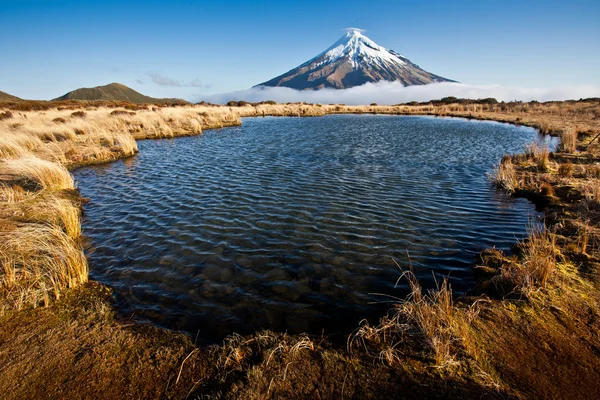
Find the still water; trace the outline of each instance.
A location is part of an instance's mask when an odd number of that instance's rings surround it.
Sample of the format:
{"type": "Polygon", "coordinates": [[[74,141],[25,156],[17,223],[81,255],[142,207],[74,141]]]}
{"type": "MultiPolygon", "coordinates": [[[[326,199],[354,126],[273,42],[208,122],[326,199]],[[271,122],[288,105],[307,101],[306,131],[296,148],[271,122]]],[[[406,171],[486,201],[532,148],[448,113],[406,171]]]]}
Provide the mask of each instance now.
{"type": "Polygon", "coordinates": [[[505,153],[521,152],[526,144],[542,139],[532,129],[496,123],[444,118],[358,115],[342,115],[317,118],[248,118],[241,127],[212,131],[196,137],[139,142],[140,155],[108,165],[80,169],[74,172],[81,193],[91,201],[85,205],[84,234],[88,239],[87,250],[93,278],[114,288],[122,313],[163,326],[188,331],[210,343],[234,332],[247,333],[261,328],[292,332],[346,332],[353,329],[361,318],[377,319],[389,306],[387,296],[403,296],[407,287],[402,281],[395,287],[400,271],[393,259],[406,269],[410,260],[424,286],[431,286],[435,278],[449,276],[455,293],[467,290],[473,284],[472,267],[478,252],[493,245],[505,250],[525,235],[529,221],[537,215],[532,205],[522,199],[511,199],[491,186],[486,176],[505,153]]]}

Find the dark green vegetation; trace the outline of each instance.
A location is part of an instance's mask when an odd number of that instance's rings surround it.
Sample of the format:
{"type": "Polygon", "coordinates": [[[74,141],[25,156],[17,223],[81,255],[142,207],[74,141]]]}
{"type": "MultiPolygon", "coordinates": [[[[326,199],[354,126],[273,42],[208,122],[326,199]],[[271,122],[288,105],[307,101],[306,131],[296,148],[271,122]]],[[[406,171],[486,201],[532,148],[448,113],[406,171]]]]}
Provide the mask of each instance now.
{"type": "Polygon", "coordinates": [[[83,88],[77,89],[53,100],[82,100],[93,101],[97,100],[112,101],[122,101],[139,104],[141,103],[154,104],[189,104],[185,100],[172,98],[166,98],[162,99],[146,96],[126,86],[118,83],[112,83],[107,85],[90,88],[83,88]]]}

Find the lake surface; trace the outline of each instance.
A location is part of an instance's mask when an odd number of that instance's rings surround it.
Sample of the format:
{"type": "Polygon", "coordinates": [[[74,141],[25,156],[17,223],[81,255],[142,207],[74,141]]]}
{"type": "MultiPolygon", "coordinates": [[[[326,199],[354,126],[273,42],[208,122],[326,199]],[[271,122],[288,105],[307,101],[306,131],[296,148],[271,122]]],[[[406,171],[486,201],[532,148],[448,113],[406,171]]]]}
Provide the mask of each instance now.
{"type": "Polygon", "coordinates": [[[433,286],[433,277],[449,276],[455,293],[469,289],[473,285],[472,266],[479,251],[492,245],[505,250],[526,235],[528,222],[538,214],[525,199],[512,199],[492,187],[486,176],[506,153],[520,153],[525,145],[540,138],[533,129],[497,123],[445,118],[361,115],[340,115],[317,118],[247,118],[240,127],[211,131],[196,137],[139,142],[140,155],[108,165],[83,168],[74,172],[80,191],[91,200],[85,205],[84,234],[88,239],[87,249],[92,278],[115,288],[122,313],[170,328],[188,331],[210,343],[234,332],[248,333],[261,328],[292,332],[349,332],[365,316],[375,321],[389,308],[388,296],[402,296],[407,292],[404,281],[394,287],[401,272],[392,260],[407,268],[410,260],[424,286],[433,286]]]}

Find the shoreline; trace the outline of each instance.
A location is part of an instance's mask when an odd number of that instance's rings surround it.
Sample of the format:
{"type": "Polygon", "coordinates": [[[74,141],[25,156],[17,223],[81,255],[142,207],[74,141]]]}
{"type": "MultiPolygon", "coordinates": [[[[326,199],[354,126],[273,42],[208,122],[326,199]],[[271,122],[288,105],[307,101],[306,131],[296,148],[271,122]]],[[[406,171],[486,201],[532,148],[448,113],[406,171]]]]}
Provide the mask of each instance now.
{"type": "MultiPolygon", "coordinates": [[[[226,390],[214,387],[197,393],[206,393],[218,399],[217,393],[222,390],[229,396],[236,396],[236,390],[249,390],[257,396],[289,396],[295,393],[304,393],[306,382],[291,383],[280,376],[283,369],[288,373],[289,364],[297,363],[304,366],[297,373],[313,375],[318,354],[329,354],[332,369],[343,370],[346,377],[353,363],[368,364],[380,359],[373,371],[368,372],[360,368],[351,376],[367,376],[372,382],[374,371],[395,381],[392,392],[408,382],[417,394],[431,393],[418,388],[421,383],[443,378],[446,389],[438,388],[453,397],[474,397],[482,393],[493,393],[519,397],[530,395],[544,385],[549,386],[547,394],[576,395],[587,386],[585,378],[578,388],[566,388],[565,379],[574,379],[573,375],[565,373],[563,379],[553,383],[539,377],[531,378],[529,370],[518,372],[524,368],[508,357],[521,347],[512,343],[513,349],[508,346],[514,340],[533,346],[520,329],[527,324],[538,323],[536,330],[552,348],[561,349],[563,355],[569,353],[568,346],[559,340],[554,320],[558,319],[580,337],[589,336],[583,332],[574,317],[580,318],[591,310],[592,316],[600,312],[597,293],[599,279],[597,275],[597,253],[595,219],[597,197],[594,192],[588,197],[585,187],[577,195],[565,188],[567,178],[574,179],[580,173],[572,171],[591,157],[592,163],[598,163],[597,148],[583,155],[570,152],[558,152],[551,157],[538,149],[529,154],[505,157],[498,168],[496,184],[514,195],[531,197],[536,204],[545,208],[547,223],[564,219],[566,225],[580,223],[572,215],[573,204],[590,200],[591,213],[586,245],[576,244],[573,250],[573,234],[577,241],[583,240],[580,231],[562,227],[567,235],[557,232],[557,227],[537,242],[531,239],[516,246],[522,253],[510,258],[493,250],[484,250],[475,271],[479,275],[477,291],[481,295],[475,300],[470,298],[456,299],[453,305],[443,284],[436,293],[422,294],[418,283],[408,301],[398,307],[402,312],[392,313],[378,325],[362,324],[349,340],[348,353],[326,344],[327,340],[299,335],[265,334],[261,332],[245,337],[234,336],[223,344],[206,349],[195,348],[189,338],[183,347],[191,349],[187,359],[182,352],[174,352],[170,363],[177,361],[177,368],[170,366],[168,376],[179,381],[185,364],[191,368],[187,373],[189,393],[199,390],[190,383],[196,381],[193,371],[206,369],[206,382],[218,382],[225,378],[226,390]],[[543,281],[519,265],[528,266],[532,248],[528,243],[541,243],[542,253],[554,268],[543,281]],[[594,272],[581,275],[572,258],[594,272]],[[507,341],[502,354],[490,347],[495,342],[507,341]],[[201,354],[207,351],[211,354],[208,358],[214,365],[209,368],[201,361],[201,354]],[[550,253],[544,253],[546,244],[543,240],[555,242],[550,253]],[[581,162],[563,168],[564,158],[581,162]],[[495,361],[490,361],[488,352],[493,354],[492,360],[504,359],[508,361],[500,365],[495,361]],[[490,334],[500,327],[506,331],[498,336],[490,334]],[[422,317],[435,316],[428,322],[423,324],[422,317]],[[262,361],[254,364],[249,359],[262,357],[262,361]],[[505,326],[508,321],[513,321],[517,328],[505,326]],[[571,172],[565,171],[559,176],[559,169],[571,168],[571,172]],[[263,375],[251,375],[258,368],[263,375]],[[264,374],[272,380],[270,384],[264,380],[264,374]],[[180,364],[179,376],[173,374],[180,364]],[[409,331],[403,330],[403,326],[412,326],[409,331]],[[524,379],[533,379],[533,383],[526,383],[524,379]],[[550,306],[560,308],[562,314],[550,306]],[[487,314],[485,321],[479,314],[487,314]],[[451,303],[442,307],[443,301],[451,303]],[[278,391],[278,395],[273,390],[273,384],[278,391]]],[[[583,120],[579,115],[569,116],[566,110],[572,103],[559,103],[558,109],[533,120],[523,120],[523,114],[516,112],[502,116],[494,111],[484,111],[486,104],[471,104],[467,106],[457,105],[454,111],[448,105],[440,106],[436,112],[428,110],[432,106],[361,106],[265,105],[261,107],[180,107],[203,117],[204,126],[191,123],[196,116],[188,114],[189,120],[172,118],[166,125],[170,128],[147,136],[143,131],[147,120],[157,122],[148,117],[142,121],[144,110],[138,110],[135,115],[124,114],[119,117],[136,140],[163,138],[201,134],[203,130],[219,128],[226,124],[239,125],[241,117],[266,116],[269,110],[275,116],[318,116],[330,114],[366,113],[376,107],[374,114],[446,116],[514,124],[536,128],[542,133],[550,133],[557,136],[562,129],[563,141],[570,129],[575,129],[575,148],[584,146],[578,139],[593,138],[587,134],[600,132],[600,122],[594,117],[583,120]],[[426,108],[429,114],[420,114],[426,108]]],[[[79,323],[81,319],[94,321],[91,326],[108,326],[122,333],[129,328],[120,328],[119,318],[111,307],[107,296],[98,296],[92,293],[107,290],[94,284],[88,284],[79,289],[59,289],[55,294],[63,299],[53,300],[47,295],[41,300],[50,308],[32,309],[25,307],[20,311],[6,311],[2,322],[26,320],[25,327],[35,322],[27,319],[37,314],[48,315],[67,309],[67,320],[79,323]],[[87,296],[93,305],[105,309],[99,317],[97,310],[81,318],[87,296]]],[[[95,158],[85,165],[115,161],[135,154],[138,148],[120,136],[107,151],[101,149],[97,153],[106,158],[95,158]]],[[[586,340],[591,343],[574,353],[589,366],[600,366],[600,361],[592,349],[600,347],[600,337],[593,336],[600,331],[600,323],[593,319],[585,327],[593,333],[586,340]]],[[[380,387],[363,387],[358,381],[352,381],[347,388],[357,393],[382,395],[388,387],[382,382],[380,387]]],[[[137,328],[154,332],[144,340],[154,341],[153,335],[168,335],[170,344],[180,334],[149,327],[137,328]]],[[[0,331],[0,348],[6,347],[11,340],[8,333],[0,331]]],[[[57,151],[43,152],[43,145],[36,150],[38,155],[60,158],[57,151]]],[[[50,141],[45,144],[65,147],[67,140],[50,141]]],[[[55,116],[69,121],[73,126],[81,122],[72,117],[55,116]]],[[[165,393],[165,397],[180,398],[182,392],[165,393]]],[[[546,368],[558,370],[549,357],[546,368]]],[[[583,179],[597,179],[594,171],[588,178],[586,168],[583,179]]],[[[100,137],[98,143],[110,143],[110,138],[100,137]]],[[[86,117],[92,118],[94,110],[85,109],[86,117]]],[[[56,225],[66,231],[65,221],[59,221],[56,225]]],[[[71,169],[75,164],[64,157],[65,162],[71,169]]],[[[80,154],[76,148],[71,159],[76,159],[80,154]]],[[[333,387],[329,389],[326,393],[337,393],[333,387]]],[[[68,190],[59,185],[58,192],[68,190]]],[[[68,281],[65,288],[76,285],[68,281]]],[[[111,118],[107,110],[103,118],[111,118]]],[[[164,376],[156,378],[164,381],[164,376]]]]}

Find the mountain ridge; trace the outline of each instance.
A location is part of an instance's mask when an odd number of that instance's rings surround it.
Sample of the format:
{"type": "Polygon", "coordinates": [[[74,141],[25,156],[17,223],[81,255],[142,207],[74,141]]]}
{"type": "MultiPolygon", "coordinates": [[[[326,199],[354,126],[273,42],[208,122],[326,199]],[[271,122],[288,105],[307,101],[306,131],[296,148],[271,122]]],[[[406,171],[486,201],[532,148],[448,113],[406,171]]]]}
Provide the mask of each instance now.
{"type": "Polygon", "coordinates": [[[272,79],[255,86],[282,86],[300,90],[329,88],[342,89],[361,85],[368,82],[389,81],[400,81],[404,86],[419,85],[440,82],[454,82],[454,81],[428,72],[398,53],[380,46],[357,30],[349,31],[331,46],[308,61],[289,71],[272,79]]]}

